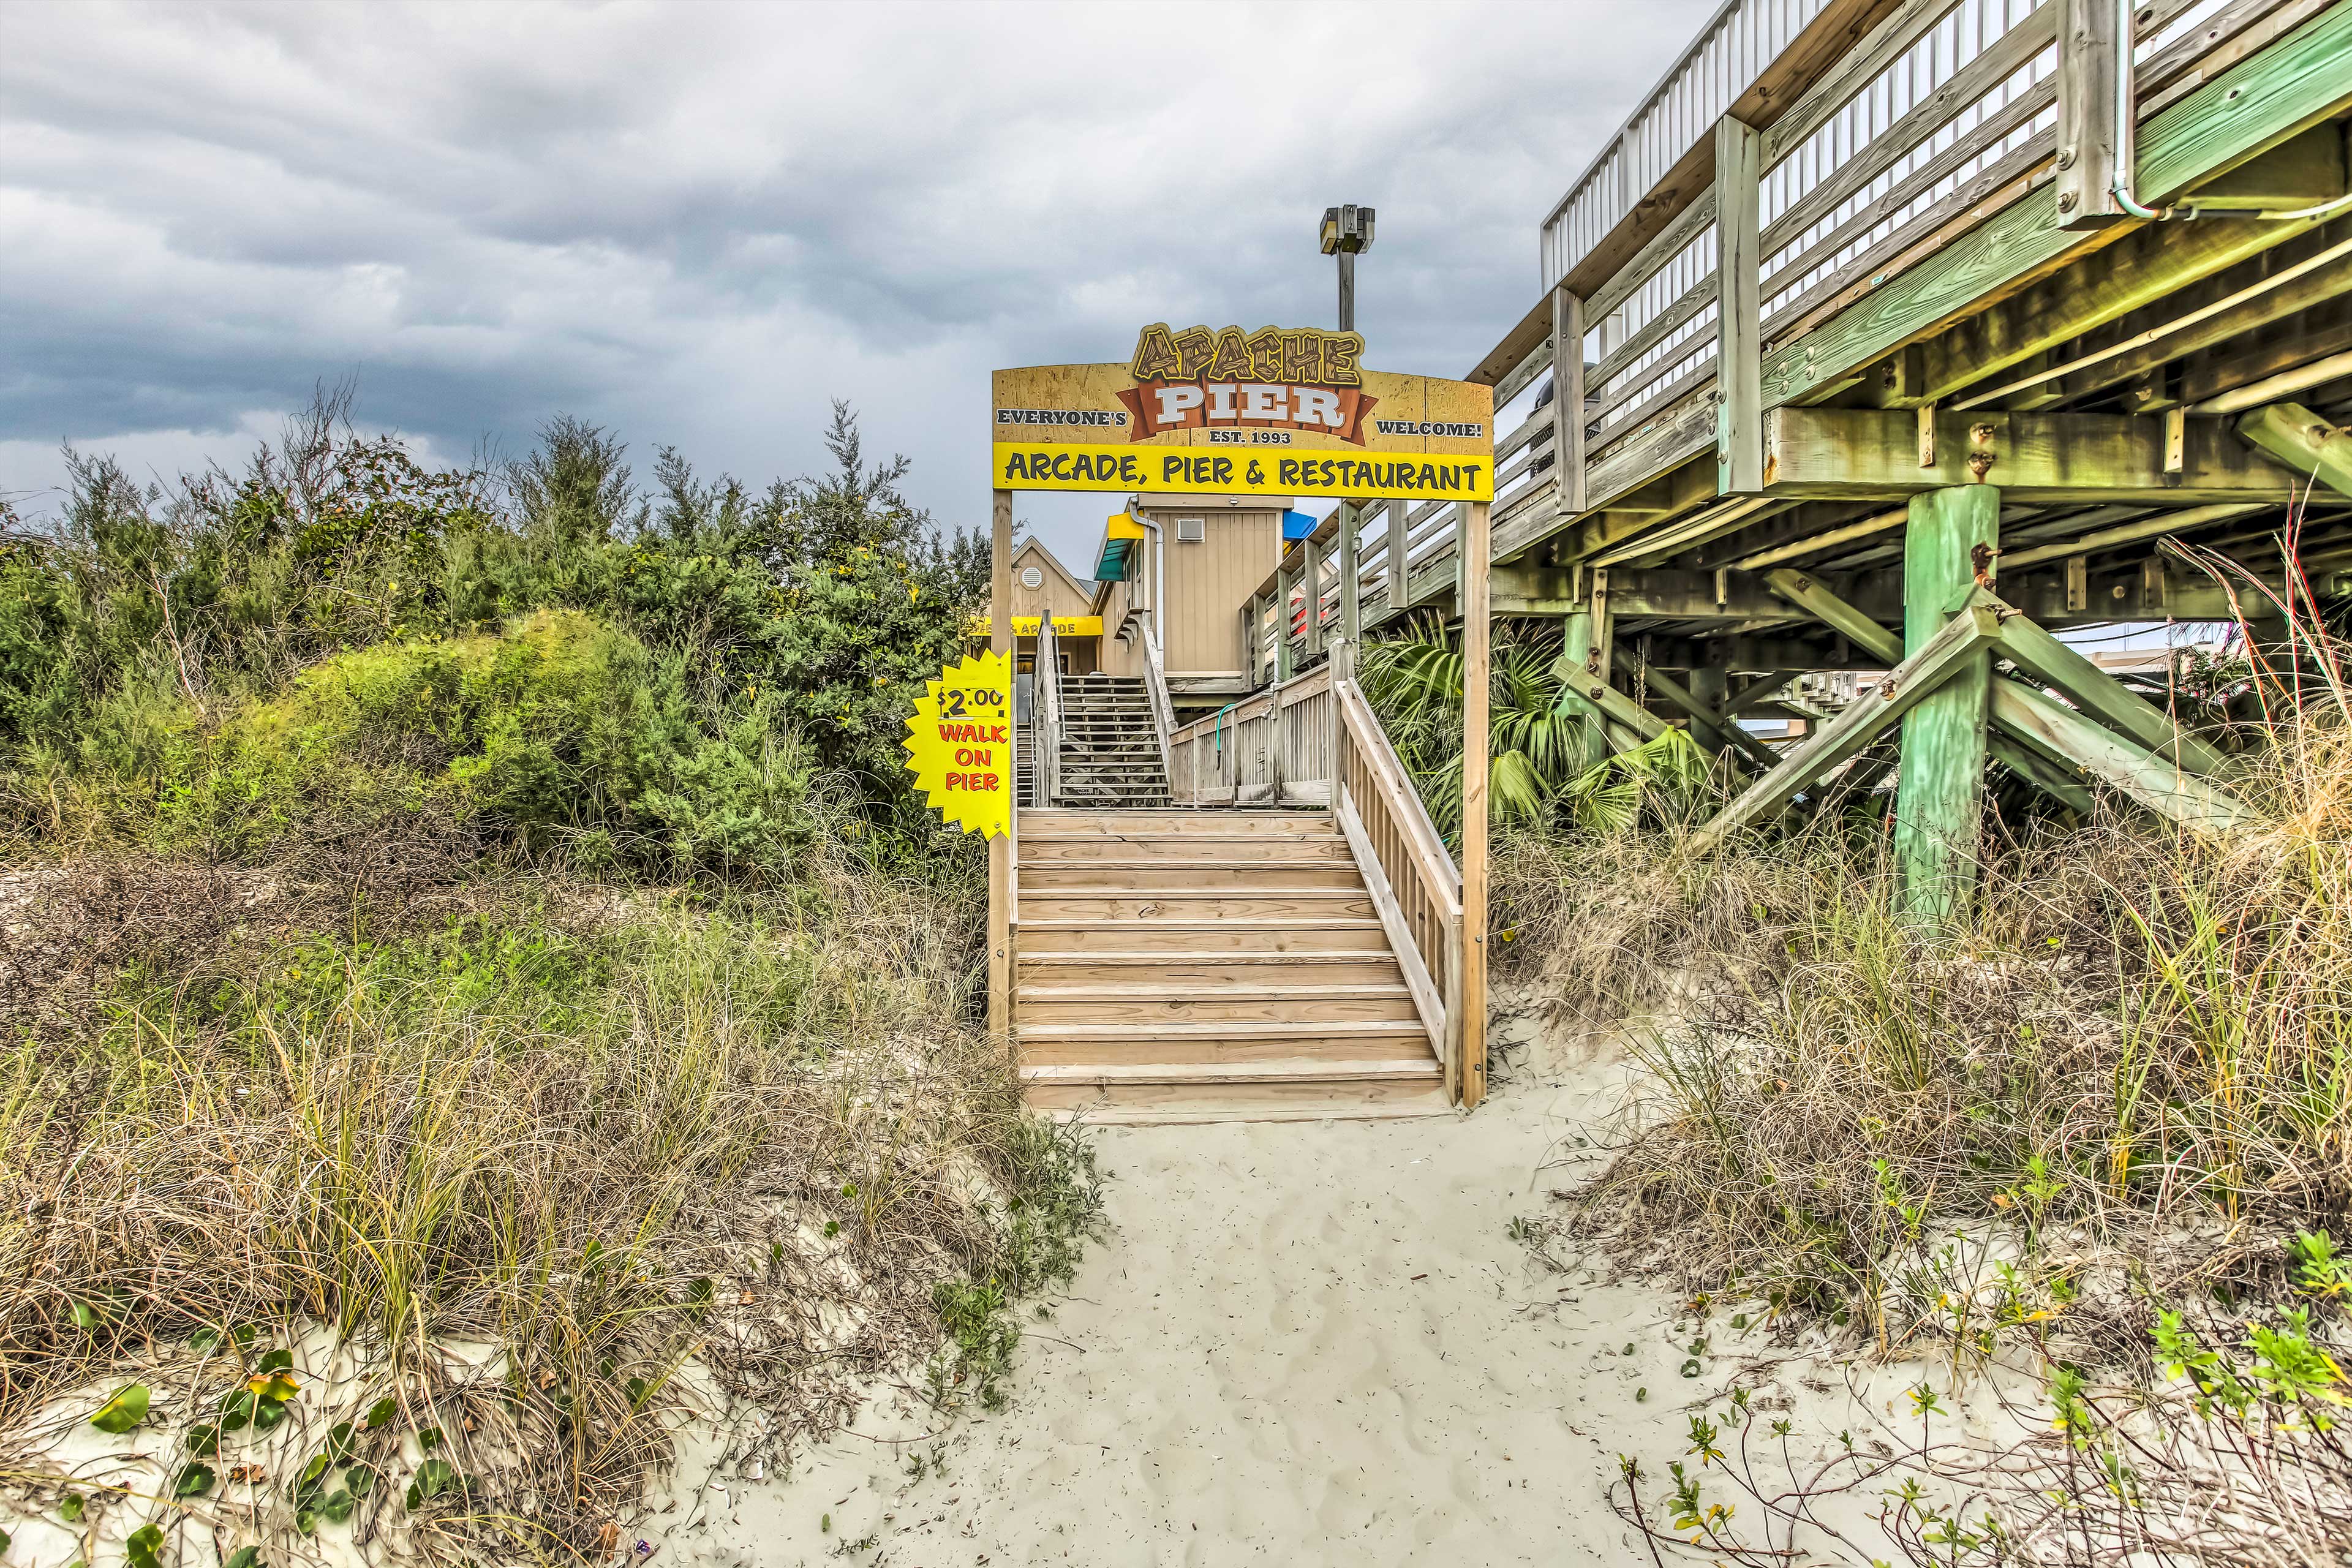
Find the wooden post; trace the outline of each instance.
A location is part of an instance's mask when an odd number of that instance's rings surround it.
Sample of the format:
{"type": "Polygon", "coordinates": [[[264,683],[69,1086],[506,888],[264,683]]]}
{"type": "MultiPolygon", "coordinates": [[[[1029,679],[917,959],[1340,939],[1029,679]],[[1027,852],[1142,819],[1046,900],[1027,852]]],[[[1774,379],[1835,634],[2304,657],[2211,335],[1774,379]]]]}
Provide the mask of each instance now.
{"type": "Polygon", "coordinates": [[[1463,566],[1464,721],[1462,857],[1463,900],[1462,982],[1457,998],[1462,1016],[1462,1103],[1473,1109],[1484,1100],[1486,1073],[1486,1048],[1488,820],[1490,626],[1490,507],[1485,502],[1465,503],[1459,539],[1463,566]]]}
{"type": "Polygon", "coordinates": [[[1387,542],[1384,569],[1387,615],[1392,616],[1400,614],[1408,606],[1406,579],[1408,539],[1407,503],[1402,500],[1392,500],[1387,503],[1387,542]]]}
{"type": "Polygon", "coordinates": [[[1554,292],[1552,336],[1553,361],[1555,475],[1561,512],[1571,516],[1586,510],[1585,454],[1585,368],[1583,355],[1585,327],[1582,299],[1563,289],[1554,292]]]}
{"type": "Polygon", "coordinates": [[[2123,215],[2112,191],[2118,168],[2128,168],[2129,149],[2116,145],[2115,102],[2120,67],[2117,6],[2114,0],[2058,0],[2057,152],[2054,195],[2063,228],[2097,227],[2123,215]]]}
{"type": "Polygon", "coordinates": [[[1286,571],[1278,568],[1276,580],[1276,637],[1275,679],[1277,683],[1287,681],[1295,672],[1295,658],[1293,643],[1293,613],[1290,601],[1293,585],[1299,580],[1296,566],[1286,571]]]}
{"type": "MultiPolygon", "coordinates": [[[[1895,838],[1906,913],[1926,925],[1948,929],[1963,918],[1971,895],[1980,839],[1990,673],[1990,651],[1981,651],[1903,718],[1895,838]]],[[[1911,500],[1904,563],[1905,656],[1916,655],[1942,630],[1947,610],[1964,597],[1984,561],[1976,552],[1997,545],[2000,490],[1990,485],[1968,485],[1927,492],[1911,500]]]]}
{"type": "Polygon", "coordinates": [[[1321,546],[1311,538],[1301,542],[1305,617],[1302,632],[1302,657],[1310,659],[1326,649],[1326,642],[1321,605],[1323,560],[1321,546]]]}
{"type": "Polygon", "coordinates": [[[1717,445],[1719,493],[1726,495],[1759,493],[1764,486],[1760,268],[1761,132],[1727,115],[1717,121],[1716,130],[1718,272],[1717,445]]]}
{"type": "MultiPolygon", "coordinates": [[[[1010,1047],[1010,1015],[1013,936],[1013,841],[1010,835],[989,840],[989,979],[988,1026],[991,1037],[1010,1047]]],[[[1011,660],[1015,649],[1011,616],[1013,540],[1013,491],[996,489],[992,495],[991,649],[1011,660]]]]}
{"type": "Polygon", "coordinates": [[[1241,664],[1247,689],[1254,690],[1258,683],[1258,655],[1255,630],[1260,619],[1260,600],[1255,594],[1241,609],[1241,664]]]}
{"type": "MultiPolygon", "coordinates": [[[[1591,607],[1570,613],[1563,621],[1562,672],[1570,687],[1588,674],[1595,646],[1596,618],[1591,607]]],[[[1580,770],[1591,768],[1609,754],[1608,740],[1598,713],[1588,713],[1581,722],[1582,743],[1578,765],[1580,770]]]]}
{"type": "Polygon", "coordinates": [[[1339,642],[1333,654],[1334,674],[1342,677],[1353,677],[1357,645],[1360,638],[1360,546],[1358,539],[1362,510],[1356,502],[1345,501],[1339,508],[1339,642]]]}

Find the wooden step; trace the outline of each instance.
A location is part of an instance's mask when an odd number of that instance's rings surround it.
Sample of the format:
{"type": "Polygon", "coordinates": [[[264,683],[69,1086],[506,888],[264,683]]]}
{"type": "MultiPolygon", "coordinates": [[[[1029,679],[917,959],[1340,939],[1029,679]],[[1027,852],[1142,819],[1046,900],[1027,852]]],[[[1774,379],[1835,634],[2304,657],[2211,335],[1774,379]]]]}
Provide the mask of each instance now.
{"type": "Polygon", "coordinates": [[[1312,810],[1265,810],[1181,806],[1140,812],[1100,811],[1063,807],[1023,807],[1019,813],[1019,832],[1024,844],[1034,837],[1063,837],[1077,835],[1185,834],[1206,830],[1220,834],[1337,834],[1338,828],[1329,812],[1312,810]]]}
{"type": "Polygon", "coordinates": [[[1369,1042],[1411,1040],[1428,1050],[1427,1034],[1417,1017],[1395,1019],[1328,1022],[1230,1020],[1108,1024],[1098,1022],[1014,1023],[1012,1032],[1026,1058],[1031,1048],[1084,1046],[1102,1053],[1101,1060],[1150,1061],[1155,1052],[1173,1053],[1178,1058],[1194,1051],[1223,1049],[1243,1052],[1255,1046],[1284,1044],[1287,1051],[1274,1053],[1294,1057],[1353,1057],[1369,1042]]]}
{"type": "Polygon", "coordinates": [[[1082,1068],[1073,1075],[1024,1073],[1028,1102],[1040,1110],[1090,1121],[1124,1122],[1292,1120],[1449,1114],[1437,1066],[1376,1061],[1352,1062],[1203,1064],[1188,1071],[1174,1066],[1115,1076],[1082,1068]]]}
{"type": "Polygon", "coordinates": [[[1171,920],[1129,923],[1108,931],[1102,921],[1032,919],[1024,916],[1017,924],[1016,951],[1023,954],[1167,952],[1192,954],[1276,953],[1350,951],[1388,955],[1387,934],[1378,920],[1265,919],[1250,922],[1171,920]]]}
{"type": "Polygon", "coordinates": [[[1367,918],[1378,913],[1368,890],[1328,888],[1285,888],[1218,889],[1186,887],[1125,892],[1025,889],[1022,903],[1024,917],[1034,919],[1091,919],[1109,922],[1173,919],[1194,920],[1244,920],[1315,917],[1367,918]]]}
{"type": "Polygon", "coordinates": [[[1362,879],[1352,863],[1274,865],[1252,861],[1159,861],[1108,860],[1021,864],[1016,874],[1019,892],[1082,889],[1110,892],[1187,887],[1213,889],[1246,890],[1268,887],[1362,888],[1362,879]]]}
{"type": "Polygon", "coordinates": [[[1386,952],[1350,952],[1351,963],[1234,963],[1234,957],[1282,959],[1285,954],[1208,954],[1169,964],[1155,954],[1096,963],[1080,952],[1045,952],[1013,963],[1013,985],[1105,985],[1188,996],[1239,985],[1275,985],[1295,989],[1318,985],[1404,985],[1404,973],[1386,952]]]}
{"type": "Polygon", "coordinates": [[[1071,862],[1203,865],[1226,864],[1354,864],[1348,843],[1340,837],[1223,835],[1200,833],[1180,835],[1081,836],[1023,837],[1016,847],[1023,870],[1033,865],[1071,862]]]}
{"type": "Polygon", "coordinates": [[[1409,994],[1401,981],[1393,984],[1228,986],[1198,989],[1105,985],[1022,984],[1014,994],[1015,1029],[1062,1024],[1109,1026],[1166,1023],[1409,1023],[1423,1033],[1409,994]]]}
{"type": "Polygon", "coordinates": [[[1263,1039],[1227,1034],[1201,1036],[1118,1047],[1098,1040],[1024,1040],[1019,1047],[1019,1060],[1025,1066],[1051,1066],[1073,1068],[1145,1068],[1155,1066],[1203,1066],[1346,1059],[1435,1065],[1435,1056],[1425,1037],[1402,1035],[1336,1040],[1319,1048],[1307,1049],[1312,1043],[1295,1038],[1263,1039]]]}
{"type": "Polygon", "coordinates": [[[1402,984],[1403,973],[1388,952],[1234,952],[1095,951],[1038,953],[1016,943],[1015,984],[1159,986],[1173,990],[1237,985],[1402,984]]]}

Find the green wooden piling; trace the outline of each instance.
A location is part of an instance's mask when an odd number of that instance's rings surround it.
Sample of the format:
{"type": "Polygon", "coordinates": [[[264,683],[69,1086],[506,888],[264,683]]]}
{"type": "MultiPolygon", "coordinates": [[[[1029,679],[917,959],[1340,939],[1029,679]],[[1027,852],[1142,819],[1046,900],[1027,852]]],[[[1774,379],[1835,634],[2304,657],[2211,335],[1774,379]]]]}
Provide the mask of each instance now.
{"type": "MultiPolygon", "coordinates": [[[[1987,755],[1990,656],[1981,650],[1903,718],[1895,839],[1906,913],[1929,926],[1948,928],[1963,917],[1972,892],[1981,831],[1982,795],[1987,755]]],[[[1910,500],[1905,554],[1906,655],[1916,654],[1943,628],[1946,606],[1959,601],[1981,563],[1976,552],[1997,544],[2000,499],[1998,486],[1967,485],[1929,492],[1910,500]]]]}

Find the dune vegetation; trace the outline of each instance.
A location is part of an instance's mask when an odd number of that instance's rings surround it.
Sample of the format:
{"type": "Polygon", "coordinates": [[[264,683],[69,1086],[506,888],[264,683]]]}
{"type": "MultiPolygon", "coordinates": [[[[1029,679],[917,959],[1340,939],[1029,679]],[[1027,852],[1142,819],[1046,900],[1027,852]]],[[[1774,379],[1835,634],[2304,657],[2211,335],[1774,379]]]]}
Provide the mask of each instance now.
{"type": "Polygon", "coordinates": [[[9,519],[0,551],[0,1482],[17,1531],[60,1531],[88,1561],[271,1563],[345,1537],[367,1558],[572,1560],[611,1547],[689,1410],[741,1409],[728,1458],[756,1471],[853,1412],[875,1378],[906,1378],[944,1404],[1001,1399],[1018,1297],[1067,1275],[1100,1204],[1084,1145],[1023,1115],[1017,1083],[981,1032],[982,858],[908,793],[898,749],[908,700],[952,657],[985,578],[985,544],[938,531],[898,494],[905,462],[868,463],[853,416],[836,409],[833,473],[755,492],[663,450],[648,493],[604,431],[559,418],[521,461],[471,472],[426,470],[395,441],[360,436],[332,395],[247,464],[144,489],[108,459],[78,457],[58,516],[9,519]],[[80,1448],[94,1421],[139,1460],[93,1472],[80,1448]]]}
{"type": "MultiPolygon", "coordinates": [[[[1612,1500],[1667,1553],[1763,1565],[1802,1547],[1827,1561],[2291,1563],[2352,1560],[2352,1453],[2337,1423],[2352,1390],[2343,1362],[2352,1247],[2352,734],[2332,631],[2300,618],[2285,637],[2236,636],[2221,659],[2181,657],[2168,701],[2233,753],[2231,786],[2262,809],[2259,829],[2214,841],[2182,832],[2109,798],[2084,819],[1996,770],[1979,895],[1953,930],[1925,931],[1901,915],[1885,760],[1868,756],[1798,813],[1715,854],[1693,854],[1688,834],[1728,788],[1680,735],[1590,767],[1541,627],[1504,629],[1496,660],[1496,938],[1507,973],[1562,1020],[1622,1041],[1637,1085],[1602,1174],[1526,1231],[1538,1260],[1592,1247],[1670,1282],[1718,1332],[1765,1360],[1799,1354],[1941,1366],[1884,1433],[1802,1433],[1746,1394],[1695,1421],[1684,1452],[1630,1456],[1612,1500]],[[2000,1437],[1954,1415],[1954,1392],[1973,1387],[2011,1415],[2000,1437]],[[1838,1537],[1824,1522],[1843,1511],[1875,1518],[1879,1532],[1838,1537]]],[[[1365,653],[1366,682],[1443,821],[1458,812],[1460,658],[1444,633],[1426,626],[1365,653]]]]}

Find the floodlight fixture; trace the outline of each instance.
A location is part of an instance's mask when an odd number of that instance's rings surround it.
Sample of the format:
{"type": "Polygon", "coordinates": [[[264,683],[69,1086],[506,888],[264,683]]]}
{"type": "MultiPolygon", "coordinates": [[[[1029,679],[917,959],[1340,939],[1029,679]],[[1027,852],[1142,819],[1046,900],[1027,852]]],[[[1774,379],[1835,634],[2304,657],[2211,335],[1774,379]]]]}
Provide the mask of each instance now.
{"type": "Polygon", "coordinates": [[[1339,329],[1343,331],[1354,331],[1354,262],[1357,255],[1371,247],[1376,213],[1373,207],[1348,205],[1326,208],[1320,229],[1321,253],[1337,257],[1339,272],[1339,329]]]}

